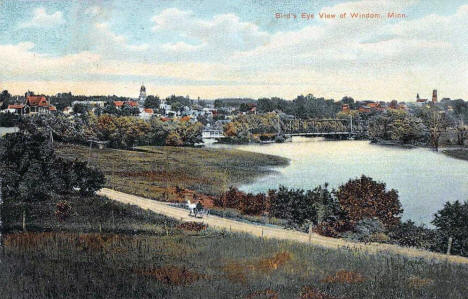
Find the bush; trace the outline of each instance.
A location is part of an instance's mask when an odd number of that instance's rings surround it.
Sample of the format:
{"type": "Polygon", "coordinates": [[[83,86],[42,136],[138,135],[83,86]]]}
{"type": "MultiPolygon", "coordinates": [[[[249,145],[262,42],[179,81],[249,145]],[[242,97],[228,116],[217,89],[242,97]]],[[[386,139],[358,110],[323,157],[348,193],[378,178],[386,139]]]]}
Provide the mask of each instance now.
{"type": "Polygon", "coordinates": [[[378,183],[371,178],[363,175],[361,178],[350,180],[345,184],[339,187],[336,195],[339,201],[341,207],[346,213],[352,225],[365,218],[378,218],[386,227],[390,227],[396,225],[400,222],[400,218],[403,211],[401,204],[398,198],[398,192],[393,189],[387,192],[385,183],[378,183]]]}
{"type": "Polygon", "coordinates": [[[71,206],[68,201],[62,200],[56,204],[56,208],[55,215],[59,221],[63,221],[70,217],[71,211],[71,206]]]}
{"type": "Polygon", "coordinates": [[[453,240],[451,252],[457,254],[464,256],[468,256],[468,200],[461,204],[458,200],[453,203],[446,202],[443,208],[434,215],[434,219],[432,222],[437,228],[438,233],[441,235],[441,240],[440,247],[443,251],[447,250],[448,239],[452,236],[453,240]]]}
{"type": "Polygon", "coordinates": [[[375,240],[381,238],[386,239],[382,235],[385,231],[385,227],[379,219],[375,218],[364,218],[356,223],[352,232],[345,233],[343,236],[349,239],[366,242],[377,241],[375,240]]]}
{"type": "Polygon", "coordinates": [[[424,226],[417,226],[413,221],[409,220],[393,227],[389,230],[388,234],[392,242],[402,246],[410,247],[414,247],[439,251],[438,247],[440,235],[434,230],[428,228],[424,226]]]}
{"type": "Polygon", "coordinates": [[[266,209],[267,201],[265,194],[261,193],[256,194],[256,195],[250,193],[245,195],[240,198],[240,209],[243,214],[252,215],[260,215],[264,213],[266,209]]]}
{"type": "Polygon", "coordinates": [[[171,146],[179,146],[183,145],[183,142],[179,134],[175,132],[171,132],[167,137],[166,142],[165,140],[166,145],[171,146]]]}

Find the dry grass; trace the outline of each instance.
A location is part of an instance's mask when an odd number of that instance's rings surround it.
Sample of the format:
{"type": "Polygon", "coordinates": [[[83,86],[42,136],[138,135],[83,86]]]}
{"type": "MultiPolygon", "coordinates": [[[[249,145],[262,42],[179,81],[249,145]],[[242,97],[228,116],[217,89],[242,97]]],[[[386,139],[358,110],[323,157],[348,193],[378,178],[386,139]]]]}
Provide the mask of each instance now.
{"type": "Polygon", "coordinates": [[[246,296],[246,299],[257,299],[261,298],[270,299],[277,299],[279,298],[279,294],[278,292],[271,289],[264,289],[266,290],[256,291],[246,296]]]}
{"type": "Polygon", "coordinates": [[[411,276],[408,280],[408,284],[410,288],[419,289],[429,286],[433,285],[434,284],[434,280],[427,278],[422,278],[415,276],[411,276]]]}
{"type": "Polygon", "coordinates": [[[334,274],[335,275],[330,275],[323,279],[322,282],[329,283],[345,283],[349,284],[356,283],[361,283],[365,281],[366,279],[364,276],[357,272],[350,271],[344,270],[339,270],[339,271],[334,274]]]}
{"type": "Polygon", "coordinates": [[[271,257],[261,259],[254,261],[241,261],[243,262],[235,261],[229,262],[224,265],[223,270],[225,273],[227,278],[231,281],[246,284],[250,274],[269,274],[276,270],[280,267],[284,265],[291,260],[291,254],[288,252],[280,252],[271,257]]]}
{"type": "MultiPolygon", "coordinates": [[[[246,234],[234,234],[207,229],[199,232],[180,229],[180,223],[133,206],[125,205],[96,196],[91,198],[78,198],[70,199],[74,214],[61,222],[54,216],[55,204],[38,203],[30,208],[38,214],[34,220],[35,232],[19,233],[12,229],[3,236],[4,245],[0,251],[0,298],[187,298],[192,297],[215,298],[323,298],[465,298],[468,291],[468,270],[466,266],[449,263],[431,262],[389,254],[385,255],[370,254],[342,249],[333,250],[280,240],[256,238],[246,234]],[[87,233],[82,231],[83,226],[91,230],[87,233]],[[103,233],[99,233],[99,223],[103,228],[103,233]]],[[[9,219],[21,221],[21,210],[14,205],[8,205],[7,209],[2,209],[6,226],[15,227],[9,219]]],[[[31,217],[28,213],[28,227],[32,230],[31,217]]]]}
{"type": "Polygon", "coordinates": [[[310,286],[306,286],[304,287],[303,287],[300,294],[300,298],[303,299],[335,299],[336,297],[331,296],[323,292],[316,288],[310,286]]]}
{"type": "Polygon", "coordinates": [[[207,276],[187,269],[185,267],[169,266],[165,266],[154,269],[136,272],[142,275],[152,277],[161,282],[170,285],[188,285],[193,283],[201,279],[207,279],[207,276]]]}

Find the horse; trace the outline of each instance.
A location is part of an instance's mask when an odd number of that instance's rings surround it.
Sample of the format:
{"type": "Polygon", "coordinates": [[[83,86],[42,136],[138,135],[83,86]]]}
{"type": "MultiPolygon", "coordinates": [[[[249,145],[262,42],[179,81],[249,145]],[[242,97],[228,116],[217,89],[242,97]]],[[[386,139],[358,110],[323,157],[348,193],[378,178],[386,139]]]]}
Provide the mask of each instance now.
{"type": "Polygon", "coordinates": [[[187,200],[187,205],[190,211],[189,216],[193,214],[194,215],[196,216],[197,212],[196,209],[196,204],[193,203],[193,204],[189,201],[191,200],[187,200]]]}

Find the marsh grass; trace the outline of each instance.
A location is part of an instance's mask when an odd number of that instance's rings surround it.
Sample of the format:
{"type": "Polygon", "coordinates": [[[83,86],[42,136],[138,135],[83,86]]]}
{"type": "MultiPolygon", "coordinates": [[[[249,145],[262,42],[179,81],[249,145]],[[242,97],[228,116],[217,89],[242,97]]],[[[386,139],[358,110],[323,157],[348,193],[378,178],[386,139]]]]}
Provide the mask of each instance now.
{"type": "MultiPolygon", "coordinates": [[[[274,156],[229,149],[192,148],[188,147],[171,147],[167,146],[161,147],[147,146],[139,148],[135,151],[108,149],[99,150],[93,149],[91,153],[90,165],[99,168],[105,173],[107,180],[107,187],[114,188],[119,191],[139,195],[144,197],[161,199],[169,197],[170,201],[180,201],[180,196],[175,191],[175,186],[209,195],[216,195],[225,190],[230,186],[250,182],[256,177],[270,173],[270,167],[287,165],[288,159],[274,156]]],[[[56,151],[60,156],[71,159],[77,158],[84,161],[88,161],[89,151],[88,147],[68,144],[59,144],[56,151]]]]}

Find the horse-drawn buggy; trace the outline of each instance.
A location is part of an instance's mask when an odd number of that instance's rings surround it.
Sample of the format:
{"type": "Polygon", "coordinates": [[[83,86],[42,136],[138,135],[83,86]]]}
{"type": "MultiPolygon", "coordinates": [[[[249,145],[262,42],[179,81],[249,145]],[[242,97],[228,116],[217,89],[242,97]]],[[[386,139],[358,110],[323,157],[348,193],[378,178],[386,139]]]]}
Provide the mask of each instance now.
{"type": "Polygon", "coordinates": [[[187,200],[187,206],[190,212],[189,211],[189,216],[192,216],[198,218],[202,218],[207,215],[208,215],[209,211],[210,210],[205,209],[201,203],[201,202],[196,203],[191,203],[191,201],[189,200],[187,200]]]}

